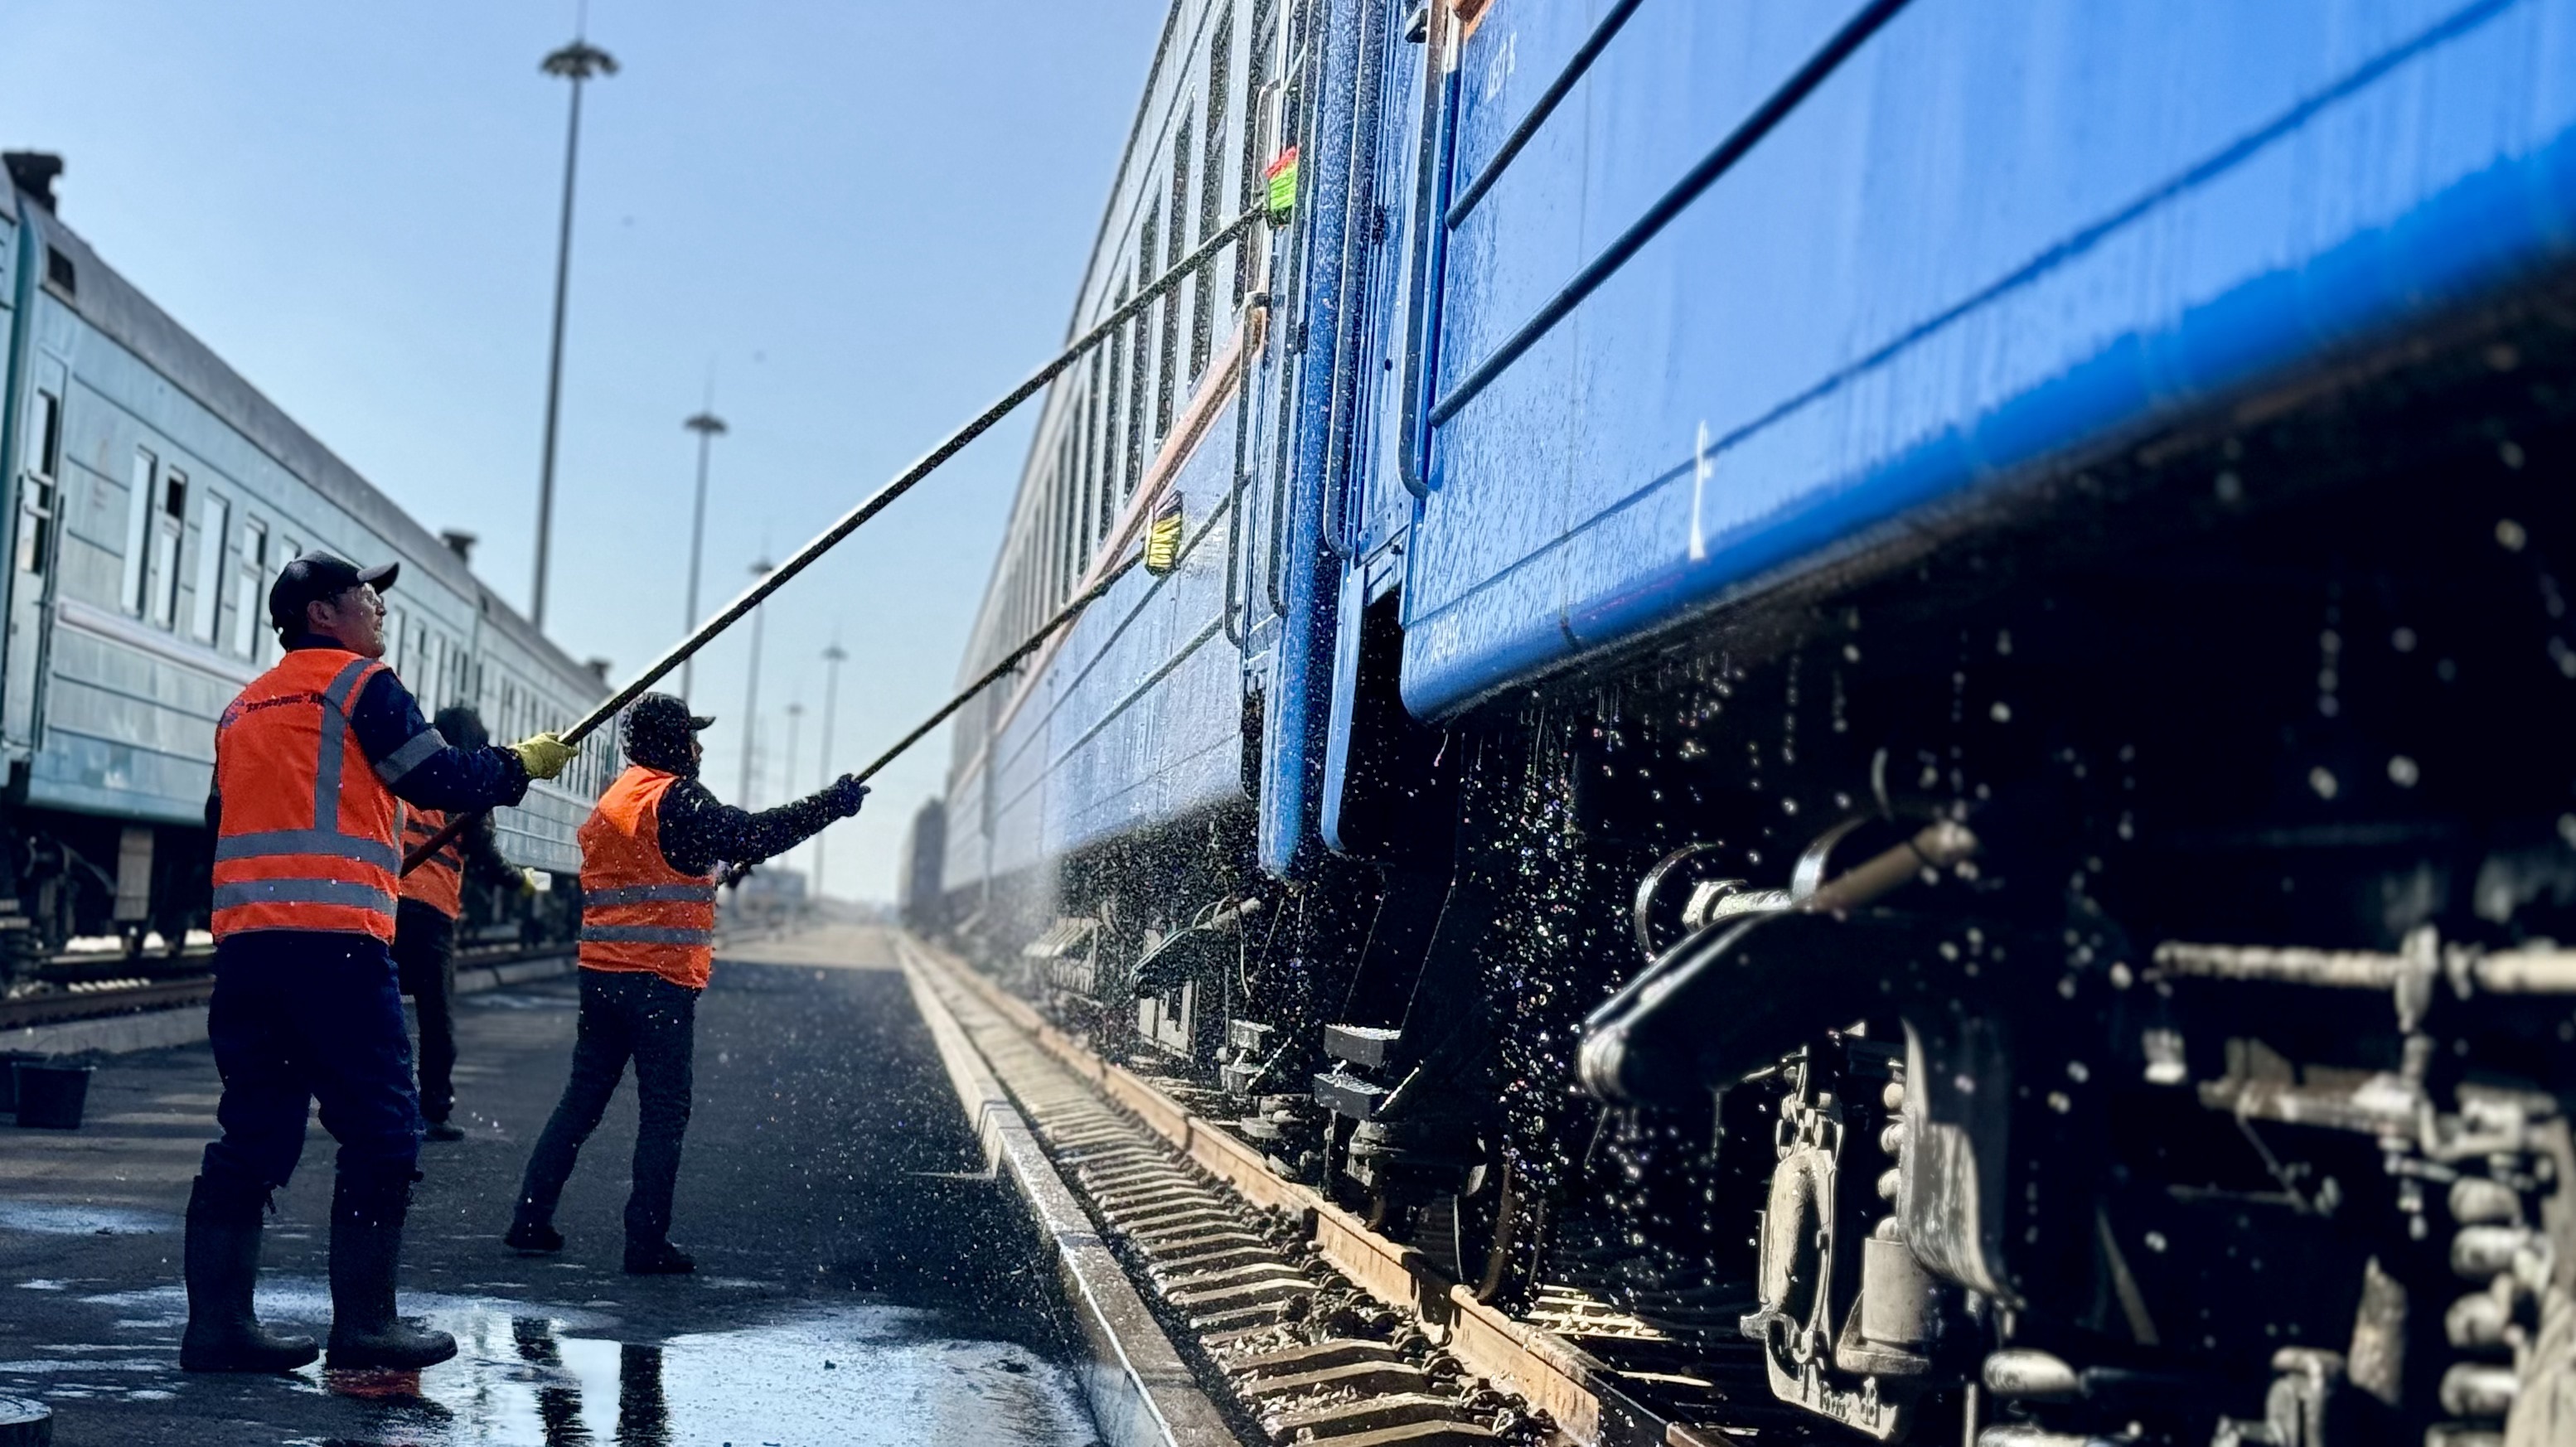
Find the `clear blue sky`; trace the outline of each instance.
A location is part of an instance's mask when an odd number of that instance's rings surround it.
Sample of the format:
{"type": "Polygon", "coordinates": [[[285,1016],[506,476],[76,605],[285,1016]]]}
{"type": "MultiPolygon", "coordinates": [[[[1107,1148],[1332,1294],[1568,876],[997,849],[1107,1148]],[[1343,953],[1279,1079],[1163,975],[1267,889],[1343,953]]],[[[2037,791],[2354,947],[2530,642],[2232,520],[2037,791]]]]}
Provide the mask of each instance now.
{"type": "MultiPolygon", "coordinates": [[[[1057,344],[1167,8],[1166,0],[810,0],[803,4],[593,0],[587,28],[623,69],[586,92],[549,631],[575,657],[608,656],[624,676],[681,634],[693,439],[680,428],[715,370],[716,407],[734,429],[717,443],[705,612],[741,586],[756,555],[789,551],[1003,390],[1057,344]]],[[[567,87],[536,68],[575,24],[571,2],[430,3],[426,0],[0,0],[0,146],[63,152],[62,216],[109,261],[425,525],[481,533],[478,572],[524,608],[528,590],[567,87]]],[[[997,432],[796,583],[770,608],[762,683],[764,803],[780,799],[787,701],[806,705],[794,782],[815,786],[825,647],[837,633],[847,647],[834,761],[855,768],[946,698],[1027,441],[1024,423],[997,432]]],[[[905,822],[940,785],[947,748],[935,738],[881,777],[867,814],[834,830],[828,886],[844,895],[890,898],[905,822]]],[[[748,635],[740,630],[701,657],[695,701],[717,715],[707,774],[727,798],[738,789],[748,635]]]]}

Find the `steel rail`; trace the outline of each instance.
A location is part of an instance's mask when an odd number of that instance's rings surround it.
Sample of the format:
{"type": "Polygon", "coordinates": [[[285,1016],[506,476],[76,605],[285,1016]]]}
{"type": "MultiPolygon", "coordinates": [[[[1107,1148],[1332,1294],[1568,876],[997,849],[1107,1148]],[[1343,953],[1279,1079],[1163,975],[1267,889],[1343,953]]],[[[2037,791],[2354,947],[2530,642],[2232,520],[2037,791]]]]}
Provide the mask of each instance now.
{"type": "MultiPolygon", "coordinates": [[[[1212,235],[1154,281],[1099,321],[962,427],[942,441],[759,580],[561,735],[566,743],[577,743],[610,721],[660,679],[752,611],[776,591],[1048,385],[1092,349],[1191,276],[1267,215],[1266,206],[1255,206],[1212,235]]],[[[403,858],[401,873],[408,874],[459,835],[480,810],[460,814],[403,858]]]]}

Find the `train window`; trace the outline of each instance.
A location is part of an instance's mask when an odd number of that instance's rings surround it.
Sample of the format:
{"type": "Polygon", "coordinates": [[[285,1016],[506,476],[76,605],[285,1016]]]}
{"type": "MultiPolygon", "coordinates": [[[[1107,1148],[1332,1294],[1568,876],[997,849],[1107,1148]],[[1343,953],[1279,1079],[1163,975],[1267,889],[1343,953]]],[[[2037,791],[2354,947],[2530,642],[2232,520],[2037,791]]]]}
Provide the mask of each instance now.
{"type": "MultiPolygon", "coordinates": [[[[1236,213],[1240,214],[1254,206],[1267,149],[1265,132],[1271,130],[1269,119],[1271,49],[1276,42],[1276,7],[1272,0],[1254,0],[1250,42],[1245,48],[1244,93],[1248,99],[1238,156],[1236,213]]],[[[1266,250],[1256,239],[1249,238],[1235,247],[1233,300],[1239,307],[1254,286],[1252,269],[1266,250]]]]}
{"type": "Polygon", "coordinates": [[[57,478],[61,451],[62,405],[59,395],[49,390],[39,390],[37,394],[37,425],[30,436],[33,447],[29,465],[38,475],[50,481],[57,478]]]}
{"type": "Polygon", "coordinates": [[[229,504],[223,497],[210,492],[206,496],[200,524],[194,596],[192,602],[190,636],[200,642],[212,645],[216,638],[225,548],[229,527],[229,504]]]}
{"type": "Polygon", "coordinates": [[[256,658],[259,651],[261,599],[267,580],[268,556],[268,537],[265,522],[246,517],[242,525],[234,587],[235,597],[231,650],[243,658],[256,658]]]}
{"type": "Polygon", "coordinates": [[[164,468],[160,488],[160,504],[152,524],[148,564],[147,591],[150,602],[149,615],[153,623],[166,629],[174,626],[178,574],[186,508],[188,479],[175,468],[164,468]]]}
{"type": "Polygon", "coordinates": [[[129,486],[129,515],[119,600],[126,610],[139,615],[144,611],[145,600],[146,554],[159,461],[149,449],[138,447],[132,462],[129,486]]]}
{"type": "Polygon", "coordinates": [[[18,565],[21,571],[38,576],[47,571],[54,528],[61,443],[61,400],[55,392],[39,389],[36,400],[38,418],[33,432],[34,454],[30,461],[30,478],[22,498],[22,516],[18,552],[18,565]]]}
{"type": "Polygon", "coordinates": [[[1100,463],[1101,429],[1101,358],[1096,354],[1086,362],[1084,392],[1077,424],[1081,430],[1080,459],[1081,491],[1086,515],[1097,515],[1102,470],[1100,463]]]}
{"type": "MultiPolygon", "coordinates": [[[[1141,316],[1132,326],[1128,351],[1129,376],[1123,434],[1124,454],[1120,500],[1134,492],[1140,478],[1144,460],[1145,401],[1149,374],[1149,328],[1141,316]]],[[[1137,282],[1141,286],[1151,279],[1150,261],[1139,264],[1137,282]]],[[[1104,530],[1114,509],[1104,500],[1103,513],[1104,530]]],[[[1153,231],[1149,215],[1148,238],[1153,231]]]]}
{"type": "MultiPolygon", "coordinates": [[[[1182,313],[1181,290],[1190,287],[1186,281],[1159,302],[1160,324],[1154,437],[1160,439],[1170,431],[1182,358],[1179,346],[1179,325],[1182,313]]],[[[1183,119],[1172,144],[1168,219],[1163,270],[1176,268],[1187,251],[1193,129],[1190,120],[1183,119]]]]}
{"type": "MultiPolygon", "coordinates": [[[[1218,16],[1208,50],[1205,110],[1196,238],[1202,245],[1220,227],[1224,191],[1225,140],[1230,116],[1230,67],[1233,45],[1233,14],[1230,8],[1218,16]]],[[[1203,266],[1192,282],[1192,318],[1189,375],[1194,381],[1204,372],[1213,347],[1214,309],[1214,266],[1203,266]]]]}
{"type": "MultiPolygon", "coordinates": [[[[1126,370],[1128,350],[1114,337],[1107,346],[1108,379],[1104,409],[1102,474],[1097,494],[1097,514],[1104,529],[1113,512],[1115,498],[1120,492],[1116,476],[1120,454],[1114,444],[1125,436],[1121,423],[1122,402],[1127,397],[1126,370]]],[[[1115,306],[1124,307],[1128,296],[1127,287],[1121,285],[1115,306]]]]}

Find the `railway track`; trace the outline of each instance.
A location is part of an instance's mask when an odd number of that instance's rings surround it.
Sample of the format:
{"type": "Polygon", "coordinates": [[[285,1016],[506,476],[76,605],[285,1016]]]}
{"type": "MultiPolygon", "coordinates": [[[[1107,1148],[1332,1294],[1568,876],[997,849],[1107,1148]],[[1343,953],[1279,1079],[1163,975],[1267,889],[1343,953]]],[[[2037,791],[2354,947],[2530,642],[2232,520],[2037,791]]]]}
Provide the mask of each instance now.
{"type": "MultiPolygon", "coordinates": [[[[0,1000],[0,1030],[202,1005],[214,988],[212,947],[200,945],[174,954],[132,957],[85,954],[59,956],[32,971],[37,989],[0,1000]]],[[[460,951],[456,964],[459,972],[488,971],[570,955],[571,944],[551,942],[532,946],[481,947],[460,951]]]]}
{"type": "Polygon", "coordinates": [[[1603,1292],[1553,1280],[1519,1316],[1478,1300],[1420,1251],[1388,1239],[1314,1189],[1274,1174],[1256,1146],[1192,1108],[1188,1086],[1143,1076],[1097,1056],[1017,999],[942,952],[902,936],[904,961],[965,1029],[1182,1350],[1249,1440],[1334,1447],[1486,1443],[1671,1444],[1800,1440],[1808,1433],[1773,1399],[1727,1313],[1717,1327],[1632,1314],[1603,1292]]]}

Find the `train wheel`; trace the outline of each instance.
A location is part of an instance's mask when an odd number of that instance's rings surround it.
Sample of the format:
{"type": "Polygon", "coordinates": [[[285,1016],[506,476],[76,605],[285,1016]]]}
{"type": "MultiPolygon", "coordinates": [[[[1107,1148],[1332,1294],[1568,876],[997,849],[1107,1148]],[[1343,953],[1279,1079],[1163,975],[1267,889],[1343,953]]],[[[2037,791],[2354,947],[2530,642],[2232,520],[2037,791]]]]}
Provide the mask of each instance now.
{"type": "Polygon", "coordinates": [[[1508,1163],[1479,1169],[1490,1177],[1453,1199],[1451,1229],[1462,1278],[1478,1301],[1490,1302],[1519,1297],[1535,1279],[1535,1267],[1544,1237],[1545,1214],[1544,1201],[1530,1193],[1508,1163]]]}

